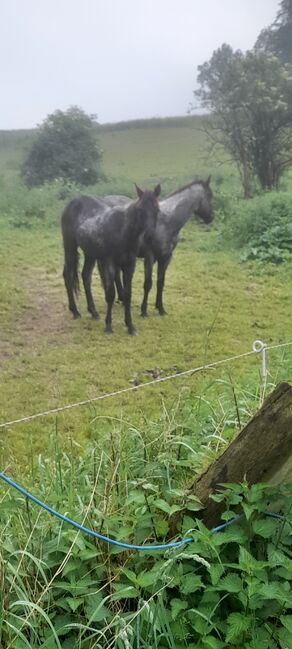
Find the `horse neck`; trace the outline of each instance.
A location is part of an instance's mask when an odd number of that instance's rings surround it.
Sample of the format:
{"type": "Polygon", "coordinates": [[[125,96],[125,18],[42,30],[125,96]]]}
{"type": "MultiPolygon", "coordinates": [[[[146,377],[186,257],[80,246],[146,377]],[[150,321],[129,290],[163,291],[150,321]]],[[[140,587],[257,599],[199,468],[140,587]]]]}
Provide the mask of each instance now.
{"type": "Polygon", "coordinates": [[[143,222],[138,216],[135,203],[131,203],[128,207],[126,205],[125,213],[124,234],[130,243],[134,244],[138,240],[141,233],[143,229],[143,222]]]}
{"type": "Polygon", "coordinates": [[[178,232],[193,214],[199,206],[202,196],[203,187],[198,183],[167,198],[160,203],[160,209],[167,215],[169,224],[172,229],[178,232]]]}

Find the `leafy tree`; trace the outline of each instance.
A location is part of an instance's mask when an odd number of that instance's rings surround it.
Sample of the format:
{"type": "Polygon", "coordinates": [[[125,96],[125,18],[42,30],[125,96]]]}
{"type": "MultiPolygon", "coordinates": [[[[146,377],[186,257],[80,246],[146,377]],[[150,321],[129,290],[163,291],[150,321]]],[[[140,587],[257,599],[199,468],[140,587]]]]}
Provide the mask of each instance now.
{"type": "Polygon", "coordinates": [[[245,197],[250,196],[253,177],[258,180],[262,188],[269,189],[278,185],[279,178],[286,168],[292,164],[291,146],[292,142],[292,66],[284,66],[276,56],[262,52],[250,51],[244,54],[240,51],[233,51],[229,45],[225,44],[214,52],[210,60],[199,67],[198,81],[199,89],[194,93],[209,114],[206,120],[207,131],[214,144],[223,146],[236,162],[241,174],[245,197]]]}
{"type": "Polygon", "coordinates": [[[96,123],[94,115],[88,115],[80,108],[73,106],[64,112],[58,110],[48,116],[39,128],[35,140],[22,168],[22,175],[27,186],[37,186],[57,178],[86,185],[95,183],[100,175],[99,166],[101,155],[97,142],[95,129],[96,123]]]}
{"type": "Polygon", "coordinates": [[[282,0],[280,3],[280,7],[276,19],[272,25],[261,32],[258,38],[255,46],[258,50],[262,49],[276,55],[285,63],[292,63],[292,0],[282,0]]]}

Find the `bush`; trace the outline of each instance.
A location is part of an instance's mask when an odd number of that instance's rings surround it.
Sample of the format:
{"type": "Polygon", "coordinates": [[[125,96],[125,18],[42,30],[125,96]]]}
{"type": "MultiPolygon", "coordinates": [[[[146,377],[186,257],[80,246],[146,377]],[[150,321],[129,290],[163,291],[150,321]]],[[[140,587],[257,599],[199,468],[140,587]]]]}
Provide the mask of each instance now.
{"type": "Polygon", "coordinates": [[[292,197],[289,193],[281,192],[272,192],[261,194],[251,200],[238,203],[232,207],[231,215],[225,219],[222,231],[223,239],[237,248],[242,248],[241,260],[245,261],[251,259],[257,259],[268,262],[279,263],[285,261],[292,251],[292,197]]]}
{"type": "Polygon", "coordinates": [[[37,186],[58,179],[74,182],[86,186],[94,184],[100,178],[99,165],[101,157],[101,152],[98,147],[96,136],[96,123],[94,117],[87,114],[78,107],[71,107],[65,112],[58,110],[48,116],[39,129],[31,149],[22,167],[22,175],[25,182],[29,187],[37,186]]]}

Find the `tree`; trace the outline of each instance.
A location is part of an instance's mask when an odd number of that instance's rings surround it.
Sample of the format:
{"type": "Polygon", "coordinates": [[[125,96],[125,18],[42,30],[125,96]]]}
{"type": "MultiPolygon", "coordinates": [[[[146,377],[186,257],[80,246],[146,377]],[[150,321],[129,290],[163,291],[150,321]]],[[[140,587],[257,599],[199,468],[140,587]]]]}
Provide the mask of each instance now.
{"type": "Polygon", "coordinates": [[[64,112],[58,110],[48,116],[39,128],[34,142],[22,168],[22,175],[26,184],[31,187],[39,185],[57,178],[64,180],[76,182],[85,185],[94,184],[100,175],[99,168],[101,153],[98,147],[96,136],[96,125],[95,116],[86,114],[81,108],[74,106],[64,112]]]}
{"type": "Polygon", "coordinates": [[[280,3],[280,8],[273,24],[261,32],[256,42],[255,48],[258,50],[264,50],[273,54],[279,57],[283,63],[292,63],[292,0],[282,0],[280,3]]]}
{"type": "Polygon", "coordinates": [[[200,86],[195,95],[209,114],[206,120],[208,133],[215,145],[222,145],[231,155],[236,162],[241,174],[245,196],[250,197],[252,179],[256,177],[263,189],[270,189],[278,185],[279,178],[286,168],[292,164],[291,146],[292,142],[292,66],[283,66],[277,57],[263,52],[248,51],[245,55],[240,51],[233,51],[229,45],[225,44],[214,52],[210,60],[199,67],[198,82],[200,86]]]}

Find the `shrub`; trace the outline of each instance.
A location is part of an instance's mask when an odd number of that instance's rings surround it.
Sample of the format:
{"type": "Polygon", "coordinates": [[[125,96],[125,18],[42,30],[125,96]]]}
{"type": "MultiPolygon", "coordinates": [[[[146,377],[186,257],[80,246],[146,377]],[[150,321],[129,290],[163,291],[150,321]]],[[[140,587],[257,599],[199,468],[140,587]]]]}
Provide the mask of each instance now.
{"type": "Polygon", "coordinates": [[[98,149],[94,116],[88,115],[78,107],[71,107],[65,112],[58,110],[46,118],[36,134],[35,140],[27,157],[22,166],[22,175],[25,182],[29,187],[37,186],[52,181],[57,178],[81,184],[86,186],[95,184],[99,177],[99,164],[102,152],[98,149]]]}
{"type": "Polygon", "coordinates": [[[222,231],[224,240],[236,247],[242,249],[241,259],[244,261],[250,259],[257,259],[268,262],[279,263],[286,260],[292,250],[292,197],[289,193],[281,192],[271,192],[260,195],[249,201],[242,201],[233,206],[230,217],[225,219],[222,231]]]}

